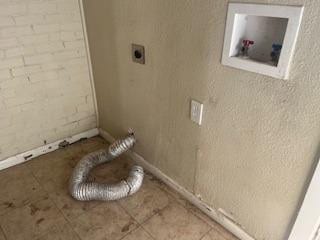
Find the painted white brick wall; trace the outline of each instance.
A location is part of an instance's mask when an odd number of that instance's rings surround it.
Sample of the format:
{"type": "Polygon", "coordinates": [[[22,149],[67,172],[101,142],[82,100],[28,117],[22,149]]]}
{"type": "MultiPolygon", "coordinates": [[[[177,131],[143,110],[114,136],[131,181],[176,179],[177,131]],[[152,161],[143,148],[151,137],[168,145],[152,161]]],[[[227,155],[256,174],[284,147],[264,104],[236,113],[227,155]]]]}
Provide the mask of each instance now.
{"type": "Polygon", "coordinates": [[[0,161],[8,157],[60,139],[96,127],[96,120],[90,80],[79,6],[78,0],[0,0],[0,161]]]}

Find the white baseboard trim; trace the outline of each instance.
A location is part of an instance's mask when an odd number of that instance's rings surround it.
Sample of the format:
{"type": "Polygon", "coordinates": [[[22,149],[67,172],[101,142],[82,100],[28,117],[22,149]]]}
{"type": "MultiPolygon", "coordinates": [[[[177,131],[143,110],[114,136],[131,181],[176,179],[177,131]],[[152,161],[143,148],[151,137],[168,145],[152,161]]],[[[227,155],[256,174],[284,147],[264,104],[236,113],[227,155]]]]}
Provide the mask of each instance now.
{"type": "Polygon", "coordinates": [[[300,208],[296,219],[288,240],[302,240],[300,239],[309,240],[320,240],[320,211],[319,207],[320,197],[319,187],[320,177],[320,164],[319,160],[317,166],[315,170],[302,204],[300,208]]]}
{"type": "MultiPolygon", "coordinates": [[[[232,233],[241,240],[256,240],[245,232],[240,226],[225,215],[220,211],[215,210],[202,201],[197,197],[180,185],[175,181],[169,177],[160,170],[146,161],[143,157],[136,153],[130,150],[128,154],[134,161],[143,167],[148,171],[161,180],[170,187],[174,189],[184,197],[190,202],[197,207],[207,215],[211,218],[217,222],[230,232],[232,233]]],[[[100,136],[109,142],[114,142],[115,138],[107,132],[102,129],[99,129],[100,136]]]]}
{"type": "Polygon", "coordinates": [[[80,140],[81,139],[86,138],[90,138],[99,135],[99,130],[96,128],[89,130],[75,135],[70,137],[65,138],[54,142],[28,151],[8,158],[4,160],[0,161],[0,170],[2,170],[22,163],[30,160],[41,155],[54,151],[60,148],[60,144],[63,142],[71,144],[80,140]]]}

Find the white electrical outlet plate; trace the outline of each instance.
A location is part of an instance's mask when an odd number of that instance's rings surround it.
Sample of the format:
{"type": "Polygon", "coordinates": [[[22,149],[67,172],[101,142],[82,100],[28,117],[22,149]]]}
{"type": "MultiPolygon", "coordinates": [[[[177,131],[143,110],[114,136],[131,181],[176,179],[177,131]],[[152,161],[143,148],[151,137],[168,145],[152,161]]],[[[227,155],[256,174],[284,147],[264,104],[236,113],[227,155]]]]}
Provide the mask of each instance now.
{"type": "Polygon", "coordinates": [[[203,109],[203,104],[194,100],[191,100],[191,105],[190,116],[191,120],[199,125],[201,125],[202,121],[203,109]]]}

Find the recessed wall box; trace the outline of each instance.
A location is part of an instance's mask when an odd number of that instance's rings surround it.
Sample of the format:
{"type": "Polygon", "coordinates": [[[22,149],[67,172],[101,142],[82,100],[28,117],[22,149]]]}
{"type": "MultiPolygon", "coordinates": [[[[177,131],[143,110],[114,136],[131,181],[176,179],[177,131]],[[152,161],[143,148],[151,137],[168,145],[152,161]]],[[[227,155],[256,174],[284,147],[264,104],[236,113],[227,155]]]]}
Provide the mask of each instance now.
{"type": "Polygon", "coordinates": [[[289,76],[289,68],[295,45],[302,17],[303,10],[303,6],[280,6],[270,5],[252,4],[230,3],[228,9],[223,51],[222,58],[222,64],[233,67],[270,76],[286,80],[289,76]]]}
{"type": "Polygon", "coordinates": [[[145,64],[145,51],[144,46],[135,44],[132,44],[132,58],[133,62],[139,63],[141,64],[145,64]]]}

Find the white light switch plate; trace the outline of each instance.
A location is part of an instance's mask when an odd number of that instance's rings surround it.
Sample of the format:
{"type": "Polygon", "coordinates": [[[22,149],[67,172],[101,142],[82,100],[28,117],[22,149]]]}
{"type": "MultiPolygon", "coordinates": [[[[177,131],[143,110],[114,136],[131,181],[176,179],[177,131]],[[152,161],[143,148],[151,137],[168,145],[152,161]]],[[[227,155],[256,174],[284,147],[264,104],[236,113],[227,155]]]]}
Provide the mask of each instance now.
{"type": "Polygon", "coordinates": [[[191,107],[190,114],[191,120],[199,125],[201,125],[202,121],[203,109],[203,104],[194,100],[191,100],[191,107]]]}

